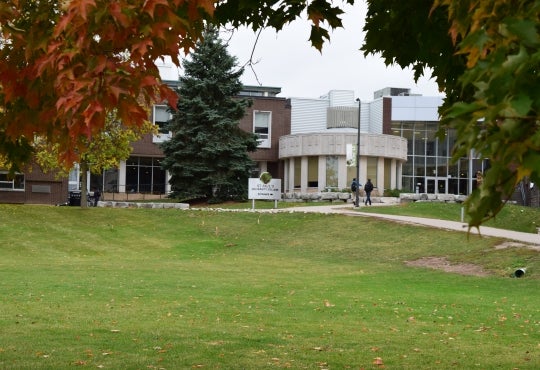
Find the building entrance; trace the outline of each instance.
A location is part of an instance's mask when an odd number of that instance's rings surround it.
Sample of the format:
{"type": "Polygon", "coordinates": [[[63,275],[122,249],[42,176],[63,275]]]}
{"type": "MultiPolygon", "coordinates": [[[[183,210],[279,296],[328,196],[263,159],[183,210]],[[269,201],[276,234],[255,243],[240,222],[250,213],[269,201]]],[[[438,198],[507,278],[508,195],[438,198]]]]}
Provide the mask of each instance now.
{"type": "Polygon", "coordinates": [[[433,194],[445,194],[447,193],[448,185],[448,180],[447,178],[437,177],[426,177],[425,180],[425,185],[426,193],[433,194]]]}

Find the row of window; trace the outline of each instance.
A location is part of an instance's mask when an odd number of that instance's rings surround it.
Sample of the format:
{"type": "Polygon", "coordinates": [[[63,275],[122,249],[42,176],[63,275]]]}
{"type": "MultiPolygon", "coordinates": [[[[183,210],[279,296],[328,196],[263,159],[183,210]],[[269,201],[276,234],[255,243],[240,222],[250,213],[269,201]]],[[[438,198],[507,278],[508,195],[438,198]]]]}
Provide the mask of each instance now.
{"type": "MultiPolygon", "coordinates": [[[[339,175],[338,170],[339,157],[336,155],[326,156],[325,181],[325,187],[330,188],[337,188],[339,175]]],[[[307,184],[308,188],[317,188],[319,184],[319,156],[309,156],[307,166],[307,184]]],[[[376,179],[378,178],[378,158],[374,157],[366,157],[366,163],[367,167],[366,170],[367,178],[376,179]]],[[[301,188],[301,176],[302,172],[301,167],[301,160],[294,160],[294,187],[298,189],[301,188]]],[[[351,183],[353,178],[355,178],[357,169],[355,164],[351,162],[351,164],[347,166],[347,184],[351,183]]],[[[390,177],[390,172],[391,160],[385,158],[385,181],[389,183],[384,186],[389,187],[390,177]]]]}

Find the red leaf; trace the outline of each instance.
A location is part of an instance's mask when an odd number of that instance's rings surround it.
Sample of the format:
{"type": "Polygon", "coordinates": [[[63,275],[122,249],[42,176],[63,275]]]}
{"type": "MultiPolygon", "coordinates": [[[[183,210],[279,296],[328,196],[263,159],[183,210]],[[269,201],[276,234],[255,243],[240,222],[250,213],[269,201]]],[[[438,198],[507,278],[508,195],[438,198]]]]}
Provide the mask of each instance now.
{"type": "Polygon", "coordinates": [[[143,11],[147,13],[153,20],[154,18],[154,14],[157,5],[169,6],[168,2],[165,0],[146,0],[143,6],[143,11]]]}
{"type": "Polygon", "coordinates": [[[124,13],[123,15],[122,9],[119,3],[117,2],[111,2],[109,6],[110,15],[121,25],[125,28],[129,27],[130,23],[130,19],[124,13]]]}

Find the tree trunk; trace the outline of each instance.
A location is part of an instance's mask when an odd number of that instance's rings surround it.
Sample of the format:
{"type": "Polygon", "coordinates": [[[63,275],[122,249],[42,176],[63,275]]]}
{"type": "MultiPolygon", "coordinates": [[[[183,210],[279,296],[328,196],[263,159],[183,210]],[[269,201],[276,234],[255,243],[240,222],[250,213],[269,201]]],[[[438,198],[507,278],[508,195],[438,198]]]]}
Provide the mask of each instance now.
{"type": "Polygon", "coordinates": [[[81,164],[80,162],[81,180],[81,208],[87,208],[88,206],[88,194],[87,190],[88,178],[88,165],[86,162],[82,162],[81,164]]]}

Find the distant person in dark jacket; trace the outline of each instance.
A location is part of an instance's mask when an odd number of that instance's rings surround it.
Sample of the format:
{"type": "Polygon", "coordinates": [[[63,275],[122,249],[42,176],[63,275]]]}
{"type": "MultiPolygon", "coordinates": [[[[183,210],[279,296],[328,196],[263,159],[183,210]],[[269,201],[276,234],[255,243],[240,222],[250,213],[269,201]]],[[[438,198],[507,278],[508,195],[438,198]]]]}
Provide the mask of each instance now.
{"type": "Polygon", "coordinates": [[[366,194],[365,205],[367,205],[369,201],[369,203],[370,207],[372,203],[371,200],[370,196],[373,189],[374,188],[372,183],[370,178],[369,178],[364,186],[364,190],[366,194]]]}
{"type": "Polygon", "coordinates": [[[97,207],[99,200],[100,202],[101,193],[99,189],[97,187],[96,190],[94,192],[94,207],[97,207]]]}
{"type": "MultiPolygon", "coordinates": [[[[355,199],[357,194],[359,184],[356,178],[353,178],[351,185],[351,190],[353,194],[353,199],[355,199]]],[[[356,204],[356,200],[353,202],[356,207],[358,207],[358,204],[356,204]]]]}

